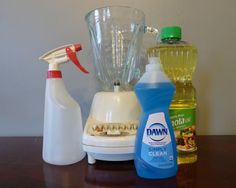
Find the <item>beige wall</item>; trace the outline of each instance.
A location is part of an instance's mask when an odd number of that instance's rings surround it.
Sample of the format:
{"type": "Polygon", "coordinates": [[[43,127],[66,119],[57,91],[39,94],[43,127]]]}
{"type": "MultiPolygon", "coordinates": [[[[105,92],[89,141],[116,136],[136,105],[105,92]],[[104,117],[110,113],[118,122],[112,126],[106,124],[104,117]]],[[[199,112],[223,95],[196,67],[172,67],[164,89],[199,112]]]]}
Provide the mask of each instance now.
{"type": "Polygon", "coordinates": [[[67,1],[49,0],[34,1],[30,0],[3,0],[0,4],[0,87],[0,135],[42,135],[45,79],[47,64],[38,61],[38,57],[46,51],[63,44],[77,42],[83,44],[83,51],[79,55],[81,61],[92,73],[88,76],[82,75],[71,65],[67,65],[62,68],[67,88],[74,98],[79,101],[82,107],[84,121],[88,114],[92,98],[98,87],[94,78],[89,38],[84,16],[89,10],[106,5],[127,5],[142,9],[146,14],[147,24],[160,28],[167,25],[181,25],[183,29],[184,39],[195,44],[199,51],[199,62],[193,79],[197,90],[198,104],[198,121],[197,128],[198,134],[236,134],[236,90],[235,86],[236,80],[236,64],[235,60],[236,48],[236,21],[236,0],[145,0],[71,0],[67,1]]]}

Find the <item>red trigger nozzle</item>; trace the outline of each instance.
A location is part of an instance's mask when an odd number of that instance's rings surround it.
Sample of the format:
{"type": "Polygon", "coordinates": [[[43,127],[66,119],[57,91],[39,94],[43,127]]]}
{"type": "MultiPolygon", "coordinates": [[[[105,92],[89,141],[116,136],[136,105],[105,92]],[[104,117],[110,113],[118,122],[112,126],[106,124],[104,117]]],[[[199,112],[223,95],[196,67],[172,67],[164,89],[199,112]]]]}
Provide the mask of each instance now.
{"type": "Polygon", "coordinates": [[[82,51],[82,46],[79,44],[75,44],[74,47],[76,52],[80,51],[81,49],[82,51]]]}
{"type": "Polygon", "coordinates": [[[66,53],[69,58],[81,71],[87,74],[89,73],[79,62],[78,58],[77,60],[76,52],[82,49],[82,48],[80,44],[76,44],[74,45],[75,51],[74,53],[70,47],[66,47],[66,49],[65,47],[66,53]]]}

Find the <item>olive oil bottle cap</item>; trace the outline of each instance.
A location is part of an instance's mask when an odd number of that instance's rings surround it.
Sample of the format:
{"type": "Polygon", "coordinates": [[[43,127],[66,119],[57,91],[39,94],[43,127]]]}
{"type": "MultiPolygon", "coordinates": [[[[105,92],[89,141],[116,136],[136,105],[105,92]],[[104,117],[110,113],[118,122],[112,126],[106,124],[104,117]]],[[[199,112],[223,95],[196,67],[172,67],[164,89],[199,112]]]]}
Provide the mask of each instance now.
{"type": "Polygon", "coordinates": [[[181,27],[179,26],[170,26],[162,28],[161,33],[161,40],[172,39],[177,39],[181,40],[182,34],[181,27]]]}

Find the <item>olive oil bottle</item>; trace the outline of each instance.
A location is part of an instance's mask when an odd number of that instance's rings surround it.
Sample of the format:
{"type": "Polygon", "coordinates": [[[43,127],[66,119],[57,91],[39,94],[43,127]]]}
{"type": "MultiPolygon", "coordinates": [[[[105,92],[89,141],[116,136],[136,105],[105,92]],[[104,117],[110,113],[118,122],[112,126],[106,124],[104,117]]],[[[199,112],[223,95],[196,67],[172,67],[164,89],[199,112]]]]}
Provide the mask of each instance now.
{"type": "Polygon", "coordinates": [[[178,164],[188,163],[192,163],[197,161],[197,148],[195,136],[196,136],[196,91],[192,83],[192,76],[195,70],[197,61],[197,49],[192,45],[188,43],[181,40],[181,28],[177,26],[173,26],[169,27],[164,27],[161,32],[161,42],[156,46],[147,50],[148,57],[160,57],[165,72],[175,85],[176,87],[174,98],[170,107],[169,113],[175,133],[176,142],[178,154],[178,164]]]}

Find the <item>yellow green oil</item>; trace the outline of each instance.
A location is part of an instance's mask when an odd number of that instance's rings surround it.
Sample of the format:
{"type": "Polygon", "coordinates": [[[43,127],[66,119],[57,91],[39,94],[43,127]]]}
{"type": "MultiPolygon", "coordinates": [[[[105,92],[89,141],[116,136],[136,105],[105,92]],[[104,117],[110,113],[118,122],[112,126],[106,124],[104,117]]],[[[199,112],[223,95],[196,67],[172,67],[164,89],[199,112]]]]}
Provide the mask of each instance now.
{"type": "MultiPolygon", "coordinates": [[[[192,83],[192,76],[195,70],[197,61],[197,49],[191,45],[184,42],[178,41],[168,41],[168,43],[162,43],[155,47],[151,48],[147,50],[148,57],[160,57],[163,67],[164,71],[175,85],[176,89],[174,97],[171,105],[169,110],[193,109],[195,112],[196,106],[196,91],[192,83]]],[[[195,146],[190,150],[179,150],[177,146],[178,154],[178,164],[182,164],[191,163],[197,161],[197,147],[195,142],[195,146]]],[[[191,131],[194,135],[195,140],[195,125],[191,126],[191,131]]],[[[177,139],[176,130],[175,132],[176,139],[177,139]]]]}

